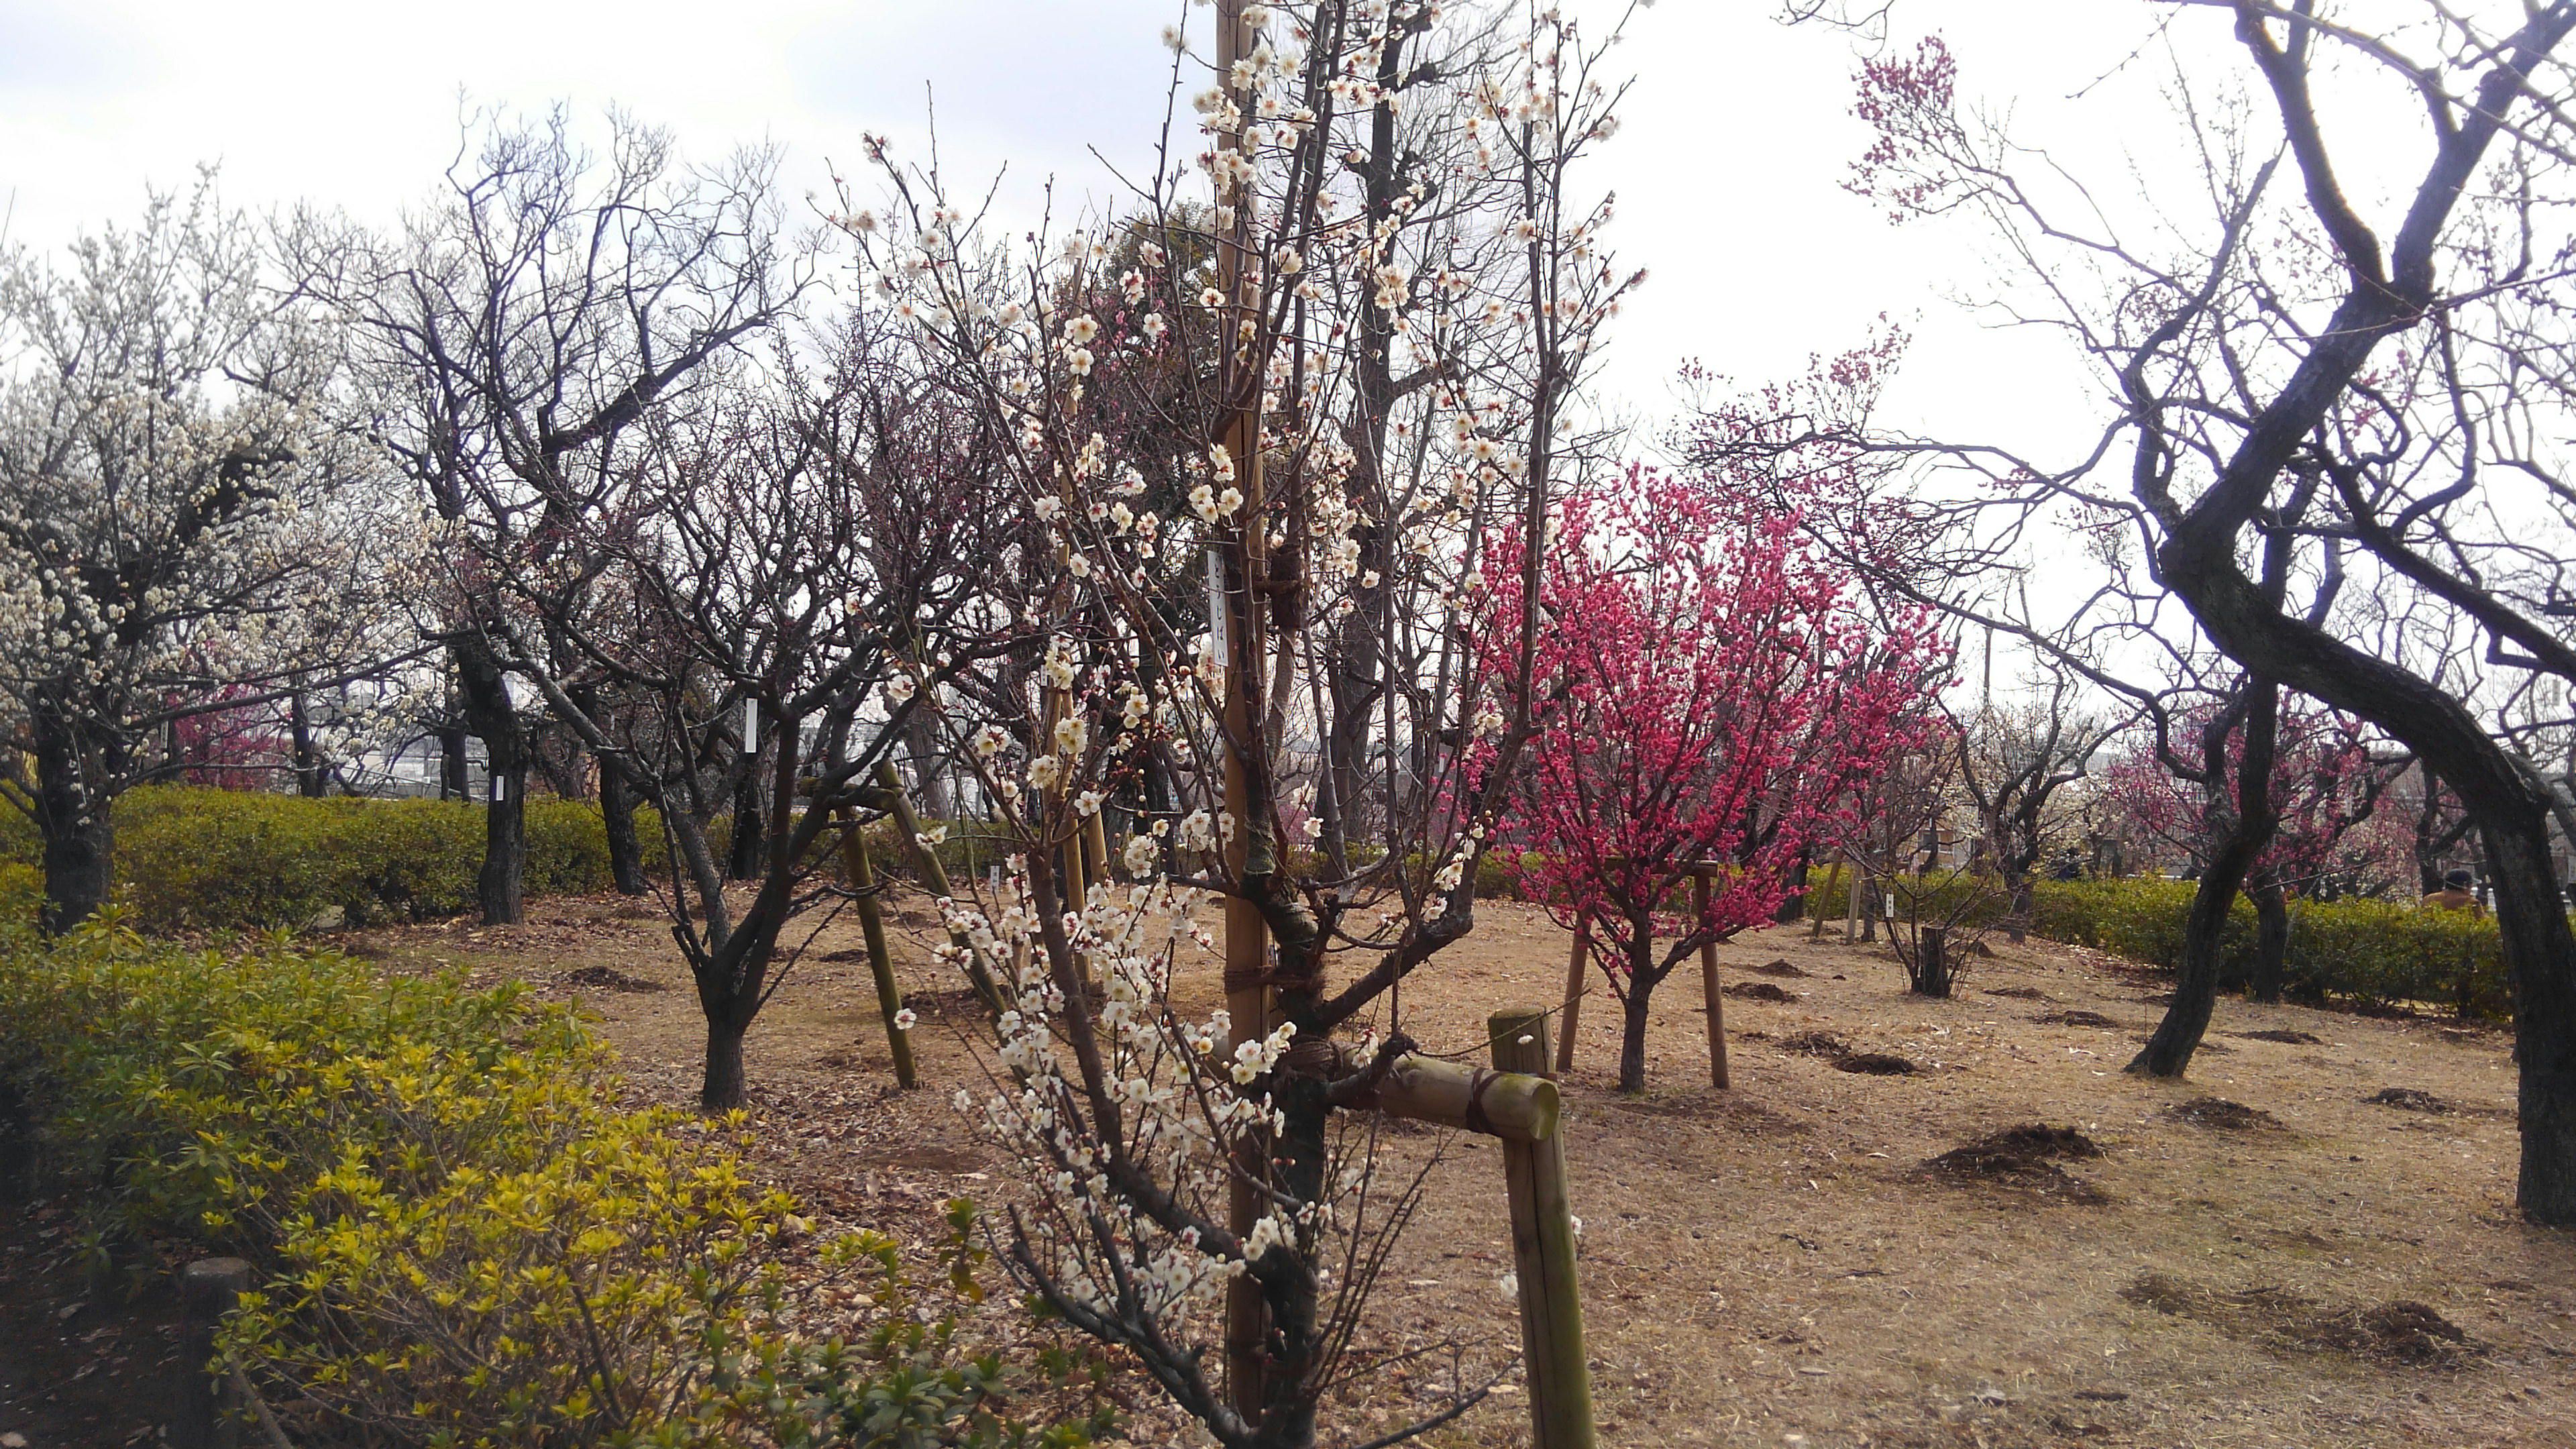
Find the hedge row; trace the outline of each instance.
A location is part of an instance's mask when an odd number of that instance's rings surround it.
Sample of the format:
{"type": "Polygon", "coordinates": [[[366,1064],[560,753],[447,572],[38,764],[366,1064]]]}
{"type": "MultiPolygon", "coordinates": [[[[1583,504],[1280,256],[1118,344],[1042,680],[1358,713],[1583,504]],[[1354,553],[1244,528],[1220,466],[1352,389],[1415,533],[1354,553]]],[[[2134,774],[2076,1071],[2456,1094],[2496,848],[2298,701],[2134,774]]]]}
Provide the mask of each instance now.
{"type": "MultiPolygon", "coordinates": [[[[791,1343],[771,1321],[780,1247],[805,1229],[788,1197],[753,1180],[725,1134],[742,1129],[662,1112],[620,1112],[603,1050],[567,1012],[534,1004],[522,990],[470,991],[454,980],[387,979],[341,956],[268,947],[240,953],[182,951],[135,935],[111,916],[55,943],[0,925],[0,1086],[51,1177],[78,1186],[85,1246],[101,1263],[153,1268],[215,1251],[249,1258],[259,1286],[224,1328],[220,1342],[312,1442],[458,1446],[986,1444],[1030,1441],[1031,1428],[1002,1418],[1004,1371],[914,1312],[891,1240],[863,1232],[833,1242],[841,1258],[880,1277],[885,1328],[856,1345],[791,1343]]],[[[968,1267],[970,1210],[955,1206],[958,1271],[968,1267]]],[[[1045,1443],[1080,1444],[1096,1422],[1039,1433],[1045,1443]]]]}
{"type": "MultiPolygon", "coordinates": [[[[486,808],[472,802],[319,798],[198,787],[158,786],[129,791],[116,803],[115,893],[133,926],[157,934],[212,930],[269,930],[335,922],[362,925],[443,918],[473,909],[483,850],[486,808]]],[[[613,886],[602,817],[594,802],[532,797],[526,807],[528,858],[524,889],[532,896],[600,892],[613,886]]],[[[973,837],[972,826],[953,831],[939,850],[952,876],[975,872],[999,854],[973,837]]],[[[23,816],[0,810],[0,861],[30,866],[40,858],[36,836],[23,816]]],[[[663,869],[665,844],[657,817],[647,808],[636,819],[648,870],[663,869]]],[[[880,868],[896,874],[910,873],[888,824],[871,834],[880,868]]],[[[713,845],[721,853],[728,841],[721,821],[713,845]]]]}
{"type": "MultiPolygon", "coordinates": [[[[2374,1008],[2410,1003],[2443,1005],[2465,1016],[2509,1017],[2511,1002],[2497,926],[2489,916],[2419,907],[2412,903],[2357,899],[2329,902],[2291,901],[2284,989],[2298,1000],[2339,1001],[2374,1008]]],[[[2034,889],[2032,932],[2040,937],[2093,947],[2169,970],[2180,964],[2186,918],[2197,887],[2186,881],[2132,878],[2100,881],[2038,882],[2034,889]]],[[[2003,923],[2007,902],[1995,879],[1961,874],[1931,874],[1905,886],[1927,921],[1957,915],[1963,925],[1989,928],[2003,923]]],[[[2250,901],[2239,895],[2222,938],[2222,979],[2234,986],[2250,979],[2255,963],[2256,916],[2250,901]]],[[[1847,914],[1847,882],[1828,878],[1808,898],[1809,915],[1839,921],[1847,914]]]]}

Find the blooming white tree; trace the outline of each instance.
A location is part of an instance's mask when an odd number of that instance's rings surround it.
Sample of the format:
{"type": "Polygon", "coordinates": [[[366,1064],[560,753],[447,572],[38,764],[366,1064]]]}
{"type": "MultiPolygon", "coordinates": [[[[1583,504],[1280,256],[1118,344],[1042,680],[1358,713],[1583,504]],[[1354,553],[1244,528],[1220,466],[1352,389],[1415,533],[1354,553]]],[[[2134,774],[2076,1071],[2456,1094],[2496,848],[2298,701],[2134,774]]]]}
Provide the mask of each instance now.
{"type": "MultiPolygon", "coordinates": [[[[1020,852],[998,890],[947,902],[956,960],[990,965],[1012,998],[1001,1025],[1002,1090],[959,1100],[1027,1162],[1035,1189],[1002,1230],[1012,1268],[1071,1323],[1130,1350],[1179,1405],[1226,1445],[1311,1444],[1325,1397],[1377,1362],[1352,1340],[1368,1290],[1411,1206],[1410,1188],[1381,1189],[1367,1102],[1406,1040],[1395,988],[1473,927],[1473,870],[1531,721],[1532,702],[1498,686],[1472,636],[1489,615],[1476,563],[1500,522],[1536,529],[1552,485],[1587,462],[1577,403],[1602,328],[1631,284],[1600,246],[1607,209],[1570,189],[1571,168],[1609,128],[1617,91],[1592,79],[1601,48],[1558,10],[1341,0],[1249,6],[1228,1],[1210,38],[1172,31],[1177,76],[1208,66],[1195,137],[1173,136],[1128,213],[1065,236],[994,237],[931,169],[903,166],[877,141],[886,201],[841,206],[878,307],[914,328],[941,381],[993,419],[1017,530],[987,560],[990,610],[924,640],[913,671],[948,687],[908,692],[968,763],[1020,852]],[[1215,949],[1208,909],[1223,911],[1228,1009],[1210,1017],[1177,1009],[1171,979],[1192,948],[1215,949]],[[1211,1372],[1222,1297],[1224,1374],[1211,1372]]],[[[1417,1431],[1464,1411],[1484,1390],[1464,1381],[1417,1431]]]]}
{"type": "Polygon", "coordinates": [[[17,251],[0,257],[0,711],[34,768],[0,777],[0,797],[32,817],[43,839],[47,927],[62,930],[96,911],[108,893],[114,797],[169,763],[160,732],[190,715],[249,706],[351,678],[405,647],[390,600],[404,591],[405,516],[380,489],[372,454],[331,422],[341,353],[312,309],[265,286],[254,226],[221,206],[208,179],[184,196],[154,195],[136,225],[81,236],[58,264],[17,251]]]}

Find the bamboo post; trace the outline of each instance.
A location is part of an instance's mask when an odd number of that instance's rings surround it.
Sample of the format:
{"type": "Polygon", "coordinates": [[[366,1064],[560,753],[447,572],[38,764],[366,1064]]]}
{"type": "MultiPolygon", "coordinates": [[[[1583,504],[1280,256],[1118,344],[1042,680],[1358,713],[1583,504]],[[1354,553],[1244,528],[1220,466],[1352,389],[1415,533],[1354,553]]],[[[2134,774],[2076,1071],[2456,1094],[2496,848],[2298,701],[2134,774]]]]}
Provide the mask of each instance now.
{"type": "Polygon", "coordinates": [[[1573,1064],[1581,999],[1587,982],[1588,916],[1578,910],[1575,922],[1561,1010],[1562,1036],[1556,1047],[1554,1069],[1559,1076],[1570,1071],[1573,1064]]]}
{"type": "Polygon", "coordinates": [[[232,1374],[214,1372],[217,1328],[250,1286],[252,1267],[241,1258],[221,1257],[194,1260],[183,1267],[180,1286],[186,1317],[178,1373],[182,1376],[168,1439],[174,1449],[239,1449],[243,1406],[232,1374]]]}
{"type": "Polygon", "coordinates": [[[907,1032],[897,1022],[904,1005],[891,963],[877,881],[856,812],[845,809],[840,812],[844,824],[843,855],[868,954],[871,972],[899,1088],[907,1091],[917,1087],[916,1067],[907,1032]]]}
{"type": "MultiPolygon", "coordinates": [[[[937,899],[953,899],[955,894],[945,868],[933,848],[921,842],[921,823],[908,798],[894,764],[890,760],[879,763],[875,775],[921,880],[937,899]]],[[[989,1013],[997,1019],[1006,1008],[982,954],[973,947],[963,932],[952,927],[947,931],[951,944],[963,953],[966,974],[989,1013]]]]}
{"type": "MultiPolygon", "coordinates": [[[[1714,941],[1703,943],[1700,951],[1711,1081],[1714,1087],[1724,1089],[1730,1086],[1722,1003],[1715,945],[1714,941]]],[[[1708,909],[1710,889],[1707,877],[1703,873],[1692,876],[1692,894],[1695,917],[1704,920],[1708,909]]]]}
{"type": "MultiPolygon", "coordinates": [[[[1832,864],[1822,895],[1827,900],[1841,882],[1845,863],[1839,855],[1832,864]]],[[[1828,919],[1822,915],[1822,901],[1817,901],[1818,909],[1814,916],[1809,939],[1821,939],[1828,919]]]]}
{"type": "MultiPolygon", "coordinates": [[[[1528,1380],[1533,1449],[1594,1449],[1596,1441],[1561,1130],[1553,1125],[1543,1139],[1525,1142],[1503,1137],[1519,1310],[1528,1380]]],[[[1547,1014],[1537,1008],[1510,1008],[1492,1013],[1488,1022],[1494,1066],[1501,1072],[1543,1073],[1549,1058],[1547,1014]]]]}
{"type": "Polygon", "coordinates": [[[1367,1101],[1349,1105],[1371,1107],[1385,1115],[1467,1129],[1507,1141],[1528,1143],[1547,1140],[1557,1134],[1561,1113],[1560,1092],[1554,1080],[1535,1072],[1497,1072],[1416,1054],[1407,1054],[1392,1065],[1367,1101]]]}

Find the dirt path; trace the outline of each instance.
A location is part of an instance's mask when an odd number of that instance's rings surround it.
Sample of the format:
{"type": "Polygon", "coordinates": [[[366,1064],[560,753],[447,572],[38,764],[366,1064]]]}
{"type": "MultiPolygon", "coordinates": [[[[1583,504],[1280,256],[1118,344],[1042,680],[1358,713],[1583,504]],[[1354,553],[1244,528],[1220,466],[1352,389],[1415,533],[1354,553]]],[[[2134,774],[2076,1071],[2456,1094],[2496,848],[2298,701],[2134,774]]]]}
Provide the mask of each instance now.
{"type": "Polygon", "coordinates": [[[95,1282],[69,1262],[72,1216],[60,1201],[0,1202],[0,1444],[10,1449],[74,1449],[155,1443],[175,1408],[179,1379],[179,1308],[165,1286],[144,1282],[95,1282]]]}
{"type": "MultiPolygon", "coordinates": [[[[1745,938],[1722,952],[1728,983],[1776,985],[1791,1001],[1727,998],[1735,1087],[1708,1088],[1696,981],[1677,977],[1658,1004],[1645,1097],[1611,1092],[1618,1023],[1606,997],[1588,1006],[1568,1091],[1569,1145],[1604,1443],[1628,1445],[2565,1445],[2576,1441],[2576,1236],[2525,1227],[2511,1209],[2515,1145],[2507,1038],[2443,1025],[2225,1002],[2191,1082],[2147,1083],[2119,1071],[2156,1017],[2154,981],[2103,957],[2040,944],[1973,961],[1956,1001],[1910,999],[1884,949],[1809,942],[1802,926],[1745,938]],[[1959,1172],[1925,1172],[1928,1158],[2028,1122],[2075,1128],[2101,1156],[1972,1154],[1959,1172]],[[1909,1075],[1863,1075],[1798,1038],[1816,1033],[1917,1065],[1909,1075]],[[2367,1101],[2388,1087],[2431,1095],[2433,1110],[2367,1101]]],[[[918,1032],[927,1091],[894,1094],[855,928],[829,933],[754,1029],[749,1062],[785,1177],[836,1216],[882,1224],[917,1219],[950,1192],[1000,1197],[1009,1177],[945,1107],[952,1086],[981,1079],[964,1048],[965,1007],[928,953],[934,921],[917,901],[898,920],[902,970],[932,1028],[918,1032]],[[936,1029],[942,1001],[961,1030],[936,1029]]],[[[695,1084],[695,1003],[658,923],[625,902],[565,901],[516,931],[423,927],[356,938],[358,948],[407,966],[441,960],[581,999],[628,1057],[640,1091],[680,1102],[695,1084]]],[[[1425,1210],[1376,1306],[1390,1336],[1474,1324],[1482,1358],[1512,1345],[1494,1154],[1479,1142],[1420,1133],[1390,1139],[1405,1160],[1442,1148],[1425,1210]]],[[[1491,1006],[1555,1000],[1566,937],[1534,910],[1492,903],[1472,938],[1405,993],[1408,1031],[1437,1048],[1472,1047],[1491,1006]]],[[[1518,1444],[1521,1411],[1507,1394],[1432,1443],[1518,1444]]],[[[1441,1375],[1372,1380],[1365,1417],[1393,1416],[1441,1375]]],[[[1193,965],[1181,990],[1194,1007],[1217,999],[1214,968],[1193,965]]]]}

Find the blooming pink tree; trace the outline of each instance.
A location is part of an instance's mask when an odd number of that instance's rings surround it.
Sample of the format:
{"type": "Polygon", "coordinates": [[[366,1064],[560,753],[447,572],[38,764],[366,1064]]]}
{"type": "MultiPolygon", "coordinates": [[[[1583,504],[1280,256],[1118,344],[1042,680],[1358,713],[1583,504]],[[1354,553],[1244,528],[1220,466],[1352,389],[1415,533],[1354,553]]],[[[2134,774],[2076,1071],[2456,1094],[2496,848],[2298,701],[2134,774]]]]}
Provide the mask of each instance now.
{"type": "MultiPolygon", "coordinates": [[[[1548,710],[1506,825],[1536,895],[1562,923],[1589,922],[1590,953],[1625,1008],[1620,1089],[1642,1091],[1648,1002],[1655,987],[1702,946],[1770,921],[1793,890],[1789,874],[1807,847],[1844,829],[1855,789],[1917,739],[1947,654],[1919,616],[1878,624],[1860,608],[1849,576],[1800,543],[1794,517],[1748,518],[1685,480],[1635,468],[1618,484],[1575,491],[1557,508],[1537,605],[1547,622],[1528,689],[1548,710]],[[1676,893],[1698,863],[1726,863],[1694,910],[1675,910],[1676,893]]],[[[1499,545],[1492,565],[1500,639],[1517,635],[1521,539],[1515,532],[1499,545]]]]}

